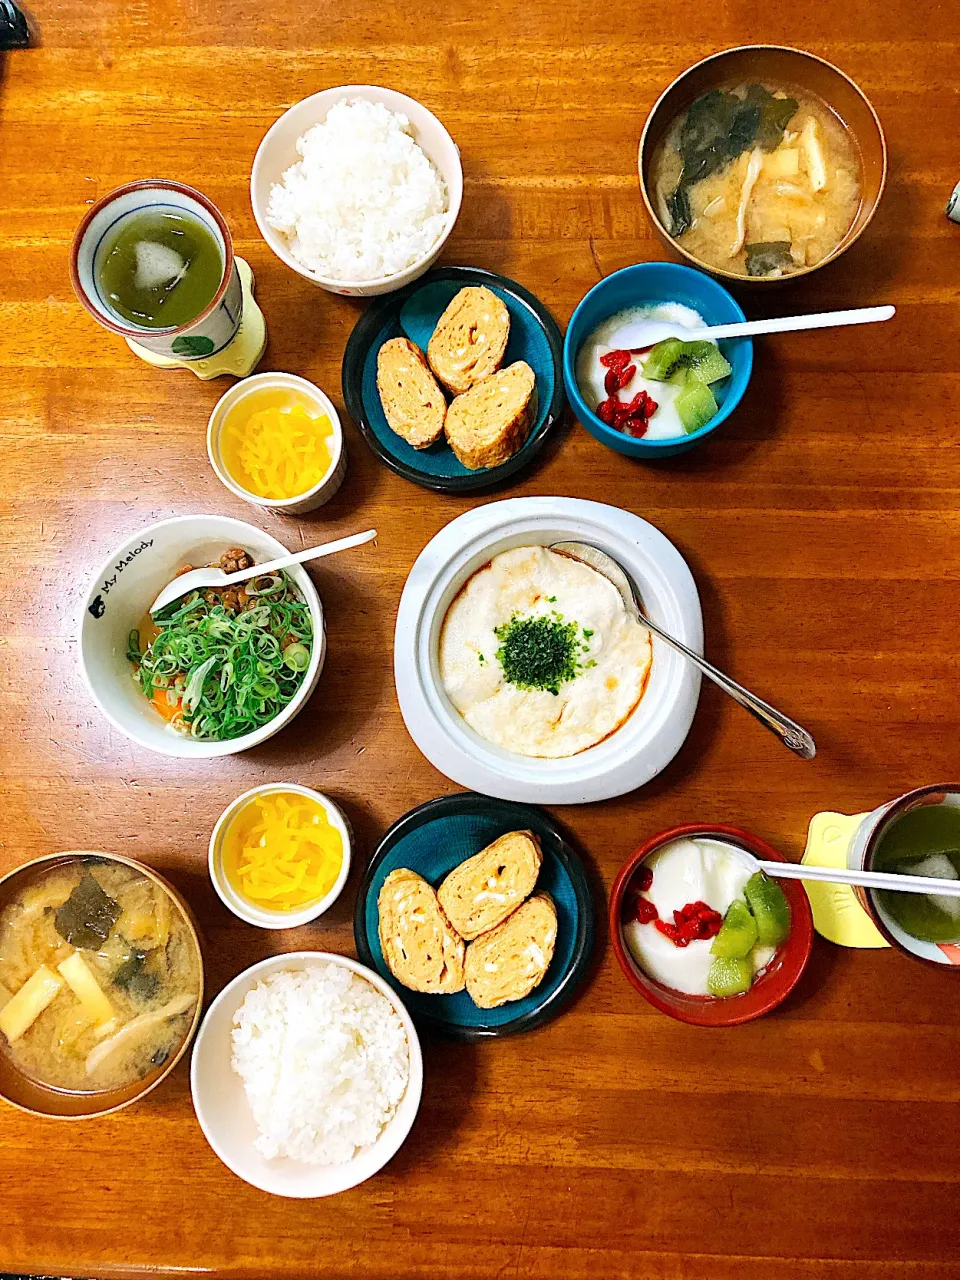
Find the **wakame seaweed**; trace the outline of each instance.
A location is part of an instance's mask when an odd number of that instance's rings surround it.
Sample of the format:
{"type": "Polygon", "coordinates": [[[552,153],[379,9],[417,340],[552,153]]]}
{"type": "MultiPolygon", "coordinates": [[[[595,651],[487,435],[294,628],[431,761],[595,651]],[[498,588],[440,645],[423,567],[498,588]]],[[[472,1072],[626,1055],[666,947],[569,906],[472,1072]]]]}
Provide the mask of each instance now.
{"type": "Polygon", "coordinates": [[[759,277],[768,275],[777,270],[792,265],[791,245],[790,241],[770,241],[750,244],[745,246],[747,272],[749,276],[759,277]]]}
{"type": "Polygon", "coordinates": [[[86,872],[55,914],[55,926],[60,936],[71,945],[77,948],[98,949],[109,936],[121,913],[120,904],[106,893],[95,878],[86,872]]]}
{"type": "Polygon", "coordinates": [[[729,90],[714,89],[695,101],[689,108],[680,130],[678,148],[683,164],[677,187],[666,202],[671,224],[670,233],[678,238],[693,224],[689,193],[691,188],[756,146],[767,152],[774,150],[782,140],[786,125],[798,109],[798,100],[789,97],[777,98],[761,84],[751,84],[743,97],[729,90]]]}
{"type": "Polygon", "coordinates": [[[125,990],[136,1000],[143,1002],[155,995],[160,985],[160,979],[156,974],[144,969],[149,953],[140,949],[135,949],[128,960],[119,966],[113,979],[114,984],[125,990]]]}

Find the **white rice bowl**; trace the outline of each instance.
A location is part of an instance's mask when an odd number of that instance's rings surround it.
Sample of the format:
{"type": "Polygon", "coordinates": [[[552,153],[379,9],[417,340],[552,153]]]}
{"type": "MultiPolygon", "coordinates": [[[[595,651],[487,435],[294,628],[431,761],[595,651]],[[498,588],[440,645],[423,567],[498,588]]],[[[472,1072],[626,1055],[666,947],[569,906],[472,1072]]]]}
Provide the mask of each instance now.
{"type": "Polygon", "coordinates": [[[254,1148],[267,1159],[286,1157],[308,1164],[345,1164],[361,1149],[374,1143],[396,1112],[410,1080],[410,1052],[405,1028],[392,1003],[361,975],[329,961],[307,969],[273,971],[256,983],[234,1014],[231,1034],[232,1068],[241,1079],[257,1130],[254,1148]]]}
{"type": "Polygon", "coordinates": [[[266,211],[267,224],[287,238],[290,254],[312,272],[332,280],[368,281],[390,276],[409,268],[429,253],[446,231],[450,215],[449,193],[444,179],[416,141],[408,117],[372,100],[343,98],[329,109],[323,121],[299,136],[295,146],[300,158],[271,189],[266,211]]]}

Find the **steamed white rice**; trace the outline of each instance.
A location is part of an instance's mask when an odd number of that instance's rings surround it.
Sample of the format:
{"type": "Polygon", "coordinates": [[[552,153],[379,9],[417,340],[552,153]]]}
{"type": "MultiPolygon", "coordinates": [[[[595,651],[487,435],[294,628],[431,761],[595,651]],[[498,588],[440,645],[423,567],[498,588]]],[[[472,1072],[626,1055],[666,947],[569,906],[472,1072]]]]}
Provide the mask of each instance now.
{"type": "Polygon", "coordinates": [[[390,1001],[363,978],[338,964],[326,963],[304,971],[278,971],[261,980],[248,994],[233,1019],[232,1065],[242,1081],[259,1132],[254,1147],[267,1159],[286,1156],[305,1163],[338,1164],[351,1160],[358,1149],[374,1142],[401,1102],[409,1077],[409,1052],[404,1027],[390,1001]]]}
{"type": "Polygon", "coordinates": [[[267,208],[267,222],[287,238],[291,254],[312,272],[330,279],[363,282],[391,275],[413,265],[434,247],[447,225],[449,202],[445,181],[414,139],[409,118],[375,102],[345,99],[332,106],[323,122],[309,129],[295,144],[302,159],[285,172],[281,183],[273,185],[267,208]]]}

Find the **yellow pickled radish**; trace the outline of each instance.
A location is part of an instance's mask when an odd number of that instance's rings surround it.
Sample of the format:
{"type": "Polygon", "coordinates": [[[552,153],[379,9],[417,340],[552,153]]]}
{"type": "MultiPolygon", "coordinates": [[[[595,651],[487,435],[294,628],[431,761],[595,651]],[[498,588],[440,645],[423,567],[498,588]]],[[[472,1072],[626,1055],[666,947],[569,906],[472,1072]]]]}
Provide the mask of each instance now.
{"type": "Polygon", "coordinates": [[[331,823],[323,806],[311,797],[295,792],[274,792],[252,798],[233,818],[224,835],[222,849],[223,870],[229,883],[239,894],[253,905],[270,910],[286,911],[301,908],[324,898],[334,886],[343,866],[344,850],[341,833],[331,823]]]}
{"type": "Polygon", "coordinates": [[[305,493],[323,480],[329,469],[333,455],[333,427],[327,415],[312,416],[302,404],[295,403],[286,407],[271,403],[252,413],[244,412],[242,404],[225,421],[220,437],[220,454],[223,465],[237,484],[257,497],[268,499],[289,499],[305,493]]]}

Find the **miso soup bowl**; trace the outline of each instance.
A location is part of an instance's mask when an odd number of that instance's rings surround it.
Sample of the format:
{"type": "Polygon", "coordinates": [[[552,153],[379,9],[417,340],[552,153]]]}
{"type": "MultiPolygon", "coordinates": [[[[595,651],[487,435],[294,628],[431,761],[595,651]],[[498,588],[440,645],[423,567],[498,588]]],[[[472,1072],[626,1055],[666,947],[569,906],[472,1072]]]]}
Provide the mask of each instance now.
{"type": "Polygon", "coordinates": [[[84,602],[78,637],[81,669],[92,698],[109,722],[131,741],[160,754],[188,759],[204,759],[238,753],[261,744],[285,727],[305,705],[317,683],[324,662],[326,645],[323,610],[316,588],[303,566],[294,566],[286,571],[302,594],[311,612],[314,634],[310,661],[295,697],[275,718],[251,733],[223,741],[201,741],[171,729],[140,690],[127,654],[129,632],[139,627],[160,590],[187,564],[197,568],[216,560],[227,548],[242,546],[260,563],[281,556],[288,550],[275,537],[245,522],[217,515],[187,515],[152,524],[127,538],[96,571],[84,602]]]}
{"type": "Polygon", "coordinates": [[[308,281],[331,292],[345,296],[367,297],[388,293],[406,286],[423,275],[436,260],[448,239],[459,214],[463,191],[463,178],[459,150],[444,126],[428,109],[414,99],[391,89],[368,85],[348,85],[326,89],[297,103],[280,116],[264,137],[256,153],[251,176],[251,201],[256,222],[266,242],[280,260],[308,281]],[[297,141],[307,130],[324,121],[331,107],[345,99],[359,99],[381,103],[395,113],[406,115],[413,128],[413,137],[445,181],[448,194],[447,224],[437,242],[413,264],[391,275],[365,280],[347,280],[324,276],[312,271],[292,254],[287,237],[272,227],[266,217],[272,187],[282,181],[283,174],[301,158],[296,147],[297,141]]]}
{"type": "Polygon", "coordinates": [[[611,892],[609,911],[610,935],[618,962],[629,984],[657,1009],[683,1022],[702,1027],[730,1027],[754,1020],[770,1012],[783,1002],[799,981],[810,957],[813,941],[813,918],[808,898],[800,881],[778,881],[791,911],[791,933],[768,968],[745,994],[726,998],[692,995],[675,990],[649,976],[635,961],[623,937],[622,914],[626,893],[637,870],[650,856],[677,839],[713,839],[738,847],[758,859],[786,862],[784,857],[764,840],[738,828],[724,824],[695,824],[674,827],[653,836],[634,852],[618,873],[611,892]]]}
{"type": "Polygon", "coordinates": [[[175,1068],[187,1052],[201,1019],[204,983],[202,950],[196,925],[186,900],[165,878],[148,866],[123,856],[95,851],[68,851],[36,858],[0,878],[0,912],[37,876],[55,866],[68,864],[79,859],[93,858],[130,867],[154,882],[168,895],[185,920],[196,948],[200,977],[198,998],[190,1024],[176,1052],[163,1064],[140,1080],[119,1088],[88,1093],[69,1092],[42,1085],[21,1072],[10,1055],[0,1049],[0,1097],[12,1105],[31,1114],[53,1119],[68,1120],[91,1119],[118,1111],[135,1103],[154,1090],[175,1068]]]}
{"type": "MultiPolygon", "coordinates": [[[[937,807],[960,808],[960,783],[954,784],[934,784],[915,789],[871,812],[861,822],[848,852],[848,866],[854,870],[874,870],[874,859],[885,834],[904,814],[921,807],[937,807]]],[[[900,952],[927,964],[952,967],[960,973],[960,943],[936,943],[916,938],[906,932],[886,910],[880,897],[873,891],[858,887],[854,890],[859,901],[885,939],[900,952]]]]}
{"type": "Polygon", "coordinates": [[[699,430],[678,436],[656,439],[631,437],[603,422],[583,397],[577,378],[577,362],[582,347],[599,325],[620,311],[637,306],[678,303],[697,311],[708,326],[745,321],[744,312],[726,288],[708,275],[684,265],[665,262],[648,262],[629,266],[606,276],[585,295],[572,315],[564,340],[563,367],[566,394],[577,418],[594,437],[614,451],[635,458],[654,460],[682,453],[697,446],[727,420],[740,403],[750,382],[753,364],[753,343],[751,337],[723,341],[721,349],[733,368],[729,377],[713,385],[719,411],[699,430]]]}
{"type": "Polygon", "coordinates": [[[639,143],[638,164],[641,195],[659,240],[694,265],[716,276],[747,286],[781,284],[810,274],[835,260],[858,240],[873,218],[886,185],[887,151],[884,133],[878,115],[863,91],[839,68],[810,52],[777,45],[746,45],[713,54],[682,73],[662,93],[648,115],[639,143]],[[751,81],[797,89],[824,102],[846,127],[860,154],[862,187],[860,206],[847,233],[837,247],[820,262],[779,278],[750,277],[703,263],[686,250],[682,239],[674,239],[660,220],[651,172],[652,162],[658,146],[679,115],[707,91],[751,81]]]}

